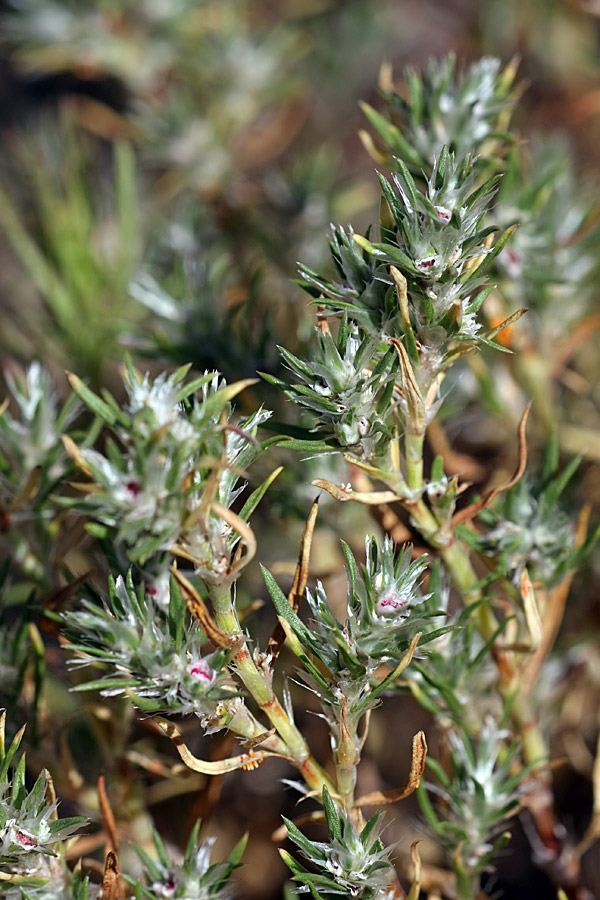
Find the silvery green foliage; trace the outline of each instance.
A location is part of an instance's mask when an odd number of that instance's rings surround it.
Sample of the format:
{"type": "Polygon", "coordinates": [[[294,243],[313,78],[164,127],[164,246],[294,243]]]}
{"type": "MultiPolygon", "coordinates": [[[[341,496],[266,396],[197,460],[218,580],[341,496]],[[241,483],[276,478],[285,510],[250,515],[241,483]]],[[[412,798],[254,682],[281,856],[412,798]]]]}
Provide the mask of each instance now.
{"type": "Polygon", "coordinates": [[[498,270],[513,281],[524,303],[543,314],[544,308],[551,303],[553,316],[563,325],[582,312],[582,299],[587,299],[593,287],[593,274],[597,272],[598,226],[593,224],[594,196],[577,178],[575,163],[569,146],[557,138],[547,137],[543,140],[535,139],[523,150],[514,150],[509,154],[507,168],[499,189],[497,213],[499,220],[507,225],[516,220],[520,225],[509,247],[498,262],[498,270]]]}
{"type": "Polygon", "coordinates": [[[304,384],[289,386],[267,375],[295,403],[321,413],[315,431],[324,444],[333,430],[336,442],[361,461],[382,455],[390,444],[391,410],[396,410],[410,433],[421,435],[440,405],[439,380],[465,350],[487,345],[504,350],[482,333],[477,314],[494,287],[486,273],[511,236],[511,227],[491,242],[497,229],[486,221],[496,188],[497,175],[480,184],[480,173],[471,154],[455,155],[444,146],[429,168],[424,189],[419,187],[403,158],[392,158],[392,181],[380,174],[383,197],[378,239],[369,233],[368,238],[336,228],[330,247],[339,280],[330,279],[301,266],[301,284],[327,314],[341,319],[337,342],[343,346],[338,367],[343,364],[348,332],[360,328],[361,342],[371,341],[370,364],[363,363],[362,384],[370,377],[380,383],[383,371],[387,374],[380,393],[370,401],[364,391],[350,392],[341,404],[334,393],[322,395],[318,390],[331,391],[331,384],[316,367],[335,371],[336,359],[323,353],[323,336],[312,360],[305,362],[281,351],[295,374],[300,374],[304,384]],[[403,368],[389,368],[389,347],[393,341],[402,343],[416,382],[408,391],[403,368]],[[379,444],[358,443],[361,422],[365,438],[380,432],[379,444]],[[352,425],[347,435],[342,426],[352,425]]]}
{"type": "Polygon", "coordinates": [[[169,609],[167,615],[141,587],[136,591],[129,573],[126,583],[121,576],[109,583],[109,601],[101,606],[83,599],[81,609],[64,615],[70,642],[67,648],[77,653],[70,665],[79,667],[99,662],[110,669],[101,679],[79,685],[78,690],[99,689],[104,696],[122,695],[131,689],[136,704],[144,709],[184,714],[194,714],[209,724],[224,717],[235,698],[236,689],[226,669],[227,655],[221,650],[205,654],[205,636],[195,621],[187,621],[186,606],[176,583],[171,581],[169,609]]]}
{"type": "Polygon", "coordinates": [[[381,663],[399,664],[416,634],[424,632],[420,643],[425,643],[444,633],[446,628],[431,629],[431,620],[446,613],[430,606],[431,595],[422,595],[417,581],[428,563],[423,556],[411,563],[411,548],[405,547],[395,560],[395,546],[388,537],[380,548],[374,538],[367,538],[367,561],[362,577],[349,546],[342,544],[348,569],[347,617],[342,625],[332,612],[323,586],[319,581],[314,592],[307,591],[307,599],[312,615],[305,624],[293,611],[271,575],[264,569],[263,574],[277,612],[288,624],[300,644],[292,646],[305,667],[300,676],[320,700],[324,718],[329,727],[334,750],[339,746],[341,718],[345,717],[353,734],[365,712],[378,704],[380,695],[394,682],[394,671],[375,685],[371,680],[381,663]],[[319,668],[312,662],[311,656],[319,660],[319,668]]]}
{"type": "Polygon", "coordinates": [[[384,846],[381,840],[381,814],[374,815],[360,832],[352,823],[346,810],[335,803],[324,786],[323,791],[323,803],[330,839],[325,842],[317,842],[308,840],[292,822],[284,818],[289,837],[298,847],[313,869],[307,869],[295,860],[285,851],[279,851],[293,874],[293,879],[300,884],[297,893],[310,893],[313,897],[328,900],[335,898],[359,898],[363,900],[383,900],[392,894],[392,887],[397,879],[389,857],[392,848],[384,846]]]}
{"type": "Polygon", "coordinates": [[[48,797],[48,772],[42,771],[31,790],[27,790],[25,778],[26,768],[25,755],[20,757],[18,764],[14,765],[24,729],[20,731],[7,750],[4,741],[4,715],[0,727],[0,866],[10,874],[35,878],[39,868],[44,866],[43,858],[56,856],[57,845],[79,830],[81,824],[86,821],[84,817],[55,818],[57,803],[48,797]]]}
{"type": "Polygon", "coordinates": [[[228,900],[232,895],[231,875],[238,866],[246,845],[247,836],[241,839],[224,862],[210,864],[210,857],[215,838],[209,838],[200,843],[198,839],[200,826],[199,820],[192,831],[182,860],[176,861],[171,857],[158,833],[154,830],[153,837],[158,859],[152,859],[141,847],[133,846],[143,866],[143,878],[137,881],[126,876],[128,882],[136,887],[136,893],[151,900],[210,900],[228,900]]]}
{"type": "Polygon", "coordinates": [[[263,409],[245,419],[231,421],[230,401],[239,391],[238,385],[226,385],[217,373],[208,373],[186,384],[182,384],[189,367],[183,367],[171,375],[162,374],[152,381],[147,374],[142,378],[130,365],[125,383],[129,399],[122,410],[108,394],[101,400],[78,381],[75,388],[92,410],[104,419],[113,436],[106,443],[106,452],[82,447],[80,460],[95,481],[95,488],[76,505],[94,522],[97,535],[110,539],[124,562],[145,566],[160,574],[162,554],[176,544],[194,561],[197,573],[208,583],[224,583],[229,579],[232,554],[237,538],[228,524],[210,508],[214,500],[229,509],[246,486],[239,476],[261,450],[254,436],[257,429],[271,414],[263,409]]]}
{"type": "Polygon", "coordinates": [[[16,413],[12,414],[8,403],[0,407],[0,483],[10,496],[15,493],[21,483],[37,467],[41,468],[39,493],[51,482],[55,481],[65,471],[67,459],[62,447],[61,436],[73,419],[77,405],[76,398],[72,398],[61,408],[50,375],[38,362],[32,362],[23,376],[7,371],[4,375],[16,413]]]}
{"type": "MultiPolygon", "coordinates": [[[[476,733],[482,720],[492,712],[500,718],[502,714],[501,698],[494,692],[499,674],[489,652],[497,636],[487,643],[480,637],[473,622],[473,608],[468,608],[450,622],[453,627],[427,645],[427,661],[414,660],[403,676],[419,703],[445,725],[461,726],[471,733],[476,733]]],[[[429,588],[441,593],[439,588],[434,588],[432,577],[429,588]]]]}
{"type": "Polygon", "coordinates": [[[486,870],[493,859],[508,840],[507,833],[499,836],[508,818],[515,812],[526,789],[525,781],[533,766],[522,768],[516,765],[519,752],[519,743],[505,744],[508,733],[500,730],[494,719],[487,717],[476,740],[463,730],[448,732],[451,770],[448,774],[436,760],[428,758],[427,763],[440,784],[421,784],[418,790],[418,798],[422,811],[436,836],[453,857],[453,866],[459,881],[463,875],[467,879],[474,873],[486,870]],[[433,806],[429,794],[440,797],[442,802],[433,806]]]}
{"type": "Polygon", "coordinates": [[[323,333],[316,328],[317,350],[311,362],[304,362],[281,347],[282,355],[289,368],[301,382],[289,386],[272,376],[265,375],[266,380],[278,386],[297,404],[310,410],[318,416],[314,431],[325,440],[333,440],[338,447],[350,450],[358,457],[367,459],[385,452],[393,432],[393,409],[391,405],[394,372],[396,368],[395,352],[386,347],[374,367],[368,369],[378,350],[378,342],[363,329],[350,325],[344,319],[336,340],[329,332],[323,333]]]}
{"type": "Polygon", "coordinates": [[[598,539],[598,529],[579,547],[575,549],[575,524],[559,503],[562,494],[579,464],[577,457],[559,473],[558,447],[554,436],[547,452],[545,465],[538,479],[533,481],[525,476],[512,488],[499,496],[491,507],[480,513],[479,517],[487,527],[485,533],[467,538],[477,551],[496,559],[500,571],[507,574],[517,583],[525,566],[532,580],[550,588],[556,585],[570,569],[576,568],[586,557],[598,539]]]}
{"type": "Polygon", "coordinates": [[[459,156],[476,151],[489,139],[496,136],[503,114],[506,119],[517,97],[511,91],[515,69],[510,66],[502,72],[499,59],[485,57],[471,64],[463,72],[457,71],[455,54],[450,54],[441,60],[429,59],[422,75],[411,69],[406,69],[404,75],[407,85],[406,97],[387,85],[380,91],[387,107],[383,116],[364,103],[363,109],[371,125],[393,154],[402,157],[417,174],[431,166],[445,146],[459,156]]]}
{"type": "Polygon", "coordinates": [[[507,235],[500,236],[491,250],[484,242],[496,229],[487,225],[485,218],[492,204],[497,178],[493,177],[480,185],[471,155],[456,158],[445,148],[434,164],[426,189],[421,190],[403,161],[394,159],[392,181],[380,175],[382,191],[390,211],[390,219],[382,218],[379,242],[362,238],[356,239],[364,251],[389,266],[394,265],[407,280],[407,298],[413,337],[405,334],[407,328],[397,311],[394,321],[381,322],[392,336],[401,337],[404,333],[406,342],[416,340],[420,348],[421,365],[430,370],[429,379],[443,369],[449,341],[477,342],[480,328],[476,314],[490,290],[485,271],[504,245],[507,235]]]}

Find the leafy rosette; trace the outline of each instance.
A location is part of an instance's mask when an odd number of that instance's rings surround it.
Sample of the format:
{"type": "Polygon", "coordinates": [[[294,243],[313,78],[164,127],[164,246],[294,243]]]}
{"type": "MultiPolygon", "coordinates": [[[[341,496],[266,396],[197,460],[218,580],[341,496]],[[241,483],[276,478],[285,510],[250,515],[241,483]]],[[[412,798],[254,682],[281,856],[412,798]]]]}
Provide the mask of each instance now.
{"type": "Polygon", "coordinates": [[[175,581],[171,579],[169,608],[166,615],[141,586],[136,592],[130,572],[125,582],[121,576],[115,581],[111,578],[109,584],[109,600],[101,606],[89,600],[82,601],[82,609],[64,615],[70,642],[66,647],[76,654],[70,665],[78,668],[92,663],[105,665],[110,670],[102,678],[78,685],[75,690],[99,690],[104,697],[131,693],[137,706],[149,711],[163,711],[182,714],[194,714],[207,721],[223,711],[226,701],[234,699],[236,689],[225,667],[228,657],[225,650],[205,654],[206,637],[194,620],[186,624],[186,604],[175,581]]]}
{"type": "Polygon", "coordinates": [[[360,898],[364,900],[382,900],[389,896],[390,890],[396,879],[395,872],[390,860],[391,847],[385,847],[381,839],[381,814],[375,814],[361,830],[353,825],[347,811],[334,802],[324,786],[322,800],[329,833],[329,841],[317,842],[307,839],[292,822],[284,818],[289,838],[295,843],[311,866],[312,870],[300,864],[285,850],[280,851],[282,857],[292,872],[294,881],[299,883],[298,893],[310,893],[312,897],[324,900],[336,900],[340,898],[360,898]]]}

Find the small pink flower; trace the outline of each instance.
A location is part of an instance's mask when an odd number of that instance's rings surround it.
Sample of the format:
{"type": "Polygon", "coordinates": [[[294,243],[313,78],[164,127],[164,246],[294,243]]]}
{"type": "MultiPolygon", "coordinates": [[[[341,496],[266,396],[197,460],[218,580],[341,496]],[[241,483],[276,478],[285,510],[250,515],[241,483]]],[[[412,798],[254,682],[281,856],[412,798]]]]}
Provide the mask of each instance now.
{"type": "Polygon", "coordinates": [[[425,274],[430,272],[430,270],[434,268],[438,265],[439,261],[437,256],[430,257],[418,260],[416,260],[415,265],[417,269],[421,272],[425,274]]]}
{"type": "Polygon", "coordinates": [[[175,877],[170,875],[164,882],[156,882],[151,885],[151,889],[160,897],[169,900],[174,896],[177,886],[175,877]]]}
{"type": "Polygon", "coordinates": [[[15,833],[17,841],[23,847],[27,849],[33,849],[38,847],[38,843],[35,837],[24,830],[16,829],[15,833]]]}
{"type": "Polygon", "coordinates": [[[141,492],[141,488],[140,483],[136,480],[132,479],[125,483],[124,487],[126,492],[134,499],[138,497],[141,492]]]}
{"type": "Polygon", "coordinates": [[[442,222],[446,224],[451,220],[452,214],[451,210],[447,209],[446,207],[440,206],[435,206],[435,210],[437,214],[438,219],[442,222]]]}
{"type": "Polygon", "coordinates": [[[216,678],[216,673],[208,664],[204,659],[199,659],[192,663],[189,668],[189,674],[195,679],[204,685],[205,689],[210,689],[216,678]]]}
{"type": "Polygon", "coordinates": [[[379,598],[375,607],[376,614],[384,615],[393,614],[407,605],[407,601],[403,597],[392,591],[379,598]]]}

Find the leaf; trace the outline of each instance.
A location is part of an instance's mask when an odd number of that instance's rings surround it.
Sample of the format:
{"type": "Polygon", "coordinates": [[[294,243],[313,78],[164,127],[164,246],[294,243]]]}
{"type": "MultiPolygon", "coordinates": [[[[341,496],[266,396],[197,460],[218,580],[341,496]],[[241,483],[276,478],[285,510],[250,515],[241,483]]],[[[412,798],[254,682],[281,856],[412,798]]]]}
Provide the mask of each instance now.
{"type": "MultiPolygon", "coordinates": [[[[294,576],[293,584],[287,599],[291,608],[296,612],[306,588],[308,577],[311,545],[318,511],[318,497],[313,503],[305,524],[301,540],[299,556],[294,576]]],[[[272,670],[285,639],[285,632],[282,625],[278,623],[268,642],[267,649],[267,654],[270,658],[270,667],[272,670]]]]}
{"type": "Polygon", "coordinates": [[[410,771],[406,785],[402,788],[386,791],[376,791],[362,796],[356,800],[355,806],[386,805],[400,801],[413,793],[418,787],[424,772],[427,753],[427,744],[424,732],[420,730],[413,738],[412,745],[410,771]]]}
{"type": "Polygon", "coordinates": [[[371,505],[376,505],[395,502],[400,499],[398,495],[392,491],[358,492],[334,484],[326,480],[318,479],[311,482],[311,486],[317,487],[326,491],[335,499],[342,502],[347,501],[354,501],[362,504],[371,505]]]}
{"type": "Polygon", "coordinates": [[[262,575],[271,598],[278,614],[290,627],[302,645],[317,656],[320,649],[312,634],[295,612],[290,605],[287,598],[283,593],[272,575],[264,566],[261,566],[262,575]]]}
{"type": "Polygon", "coordinates": [[[175,577],[171,573],[170,580],[170,599],[167,619],[169,631],[171,637],[175,648],[178,650],[182,647],[185,630],[185,617],[186,603],[175,577]]]}
{"type": "Polygon", "coordinates": [[[284,470],[284,466],[279,466],[253,491],[244,504],[239,514],[240,518],[244,521],[247,522],[252,514],[271,485],[275,480],[284,470]]]}
{"type": "Polygon", "coordinates": [[[322,801],[326,820],[329,831],[333,838],[340,841],[342,837],[339,814],[336,806],[332,799],[325,785],[323,786],[322,795],[322,801]]]}
{"type": "MultiPolygon", "coordinates": [[[[117,420],[117,415],[112,407],[103,400],[84,383],[76,374],[68,372],[67,376],[70,386],[74,391],[91,411],[109,425],[114,425],[117,420]]],[[[123,416],[128,423],[127,417],[123,416]]]]}
{"type": "Polygon", "coordinates": [[[414,869],[414,874],[412,884],[406,900],[419,900],[421,883],[421,860],[417,848],[419,841],[414,841],[411,846],[411,857],[414,869]]]}
{"type": "Polygon", "coordinates": [[[519,446],[519,458],[517,466],[511,478],[502,484],[490,490],[481,498],[455,514],[452,519],[452,527],[474,518],[483,510],[490,505],[497,495],[508,490],[520,480],[525,470],[527,459],[527,447],[525,431],[528,417],[531,407],[531,401],[525,408],[520,421],[518,430],[519,446]]]}
{"type": "Polygon", "coordinates": [[[75,825],[83,824],[88,822],[87,818],[83,816],[77,816],[71,817],[48,821],[48,826],[50,834],[53,835],[58,834],[61,830],[69,828],[75,825]]]}
{"type": "Polygon", "coordinates": [[[185,744],[181,735],[175,726],[169,721],[158,716],[154,720],[165,735],[171,739],[184,763],[194,771],[209,775],[224,774],[242,768],[252,761],[258,761],[267,757],[278,755],[272,752],[264,750],[256,751],[252,757],[247,754],[214,761],[206,761],[196,758],[185,744]]]}
{"type": "Polygon", "coordinates": [[[422,163],[420,156],[402,134],[403,133],[384,116],[368,104],[363,102],[359,104],[363,113],[371,125],[377,133],[386,143],[394,154],[402,157],[408,161],[412,165],[420,167],[422,163]]]}
{"type": "Polygon", "coordinates": [[[354,708],[355,713],[371,705],[373,700],[379,696],[406,669],[411,662],[415,651],[420,639],[423,635],[420,631],[413,638],[404,656],[396,668],[388,675],[365,697],[363,701],[354,708]]]}
{"type": "Polygon", "coordinates": [[[4,753],[4,733],[6,712],[2,710],[0,723],[1,741],[2,766],[0,770],[0,783],[8,782],[8,772],[15,754],[19,748],[27,725],[22,726],[15,736],[5,756],[4,753]]]}
{"type": "Polygon", "coordinates": [[[460,280],[465,285],[479,278],[488,269],[495,258],[501,251],[508,242],[519,226],[515,224],[505,230],[495,243],[493,247],[485,256],[482,262],[476,268],[465,273],[460,280]]]}

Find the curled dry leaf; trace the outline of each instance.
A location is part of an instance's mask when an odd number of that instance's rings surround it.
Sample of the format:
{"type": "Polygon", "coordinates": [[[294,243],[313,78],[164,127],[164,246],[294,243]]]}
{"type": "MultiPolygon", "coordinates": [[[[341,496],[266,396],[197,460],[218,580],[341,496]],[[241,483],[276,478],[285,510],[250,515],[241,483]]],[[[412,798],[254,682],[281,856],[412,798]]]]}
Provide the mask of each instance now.
{"type": "Polygon", "coordinates": [[[424,732],[420,730],[413,738],[409,776],[406,785],[402,788],[386,791],[374,791],[357,799],[355,806],[388,805],[399,801],[411,795],[418,787],[424,772],[427,752],[427,744],[424,732]]]}
{"type": "Polygon", "coordinates": [[[327,480],[318,479],[311,482],[311,485],[325,490],[335,499],[343,502],[350,500],[367,505],[376,505],[395,502],[400,499],[396,493],[392,491],[366,492],[356,492],[351,489],[336,485],[327,480]]]}
{"type": "Polygon", "coordinates": [[[526,407],[522,415],[518,428],[519,448],[519,459],[515,471],[509,480],[488,491],[478,500],[456,513],[452,519],[452,527],[472,519],[489,506],[497,495],[513,487],[520,479],[524,473],[527,461],[527,448],[525,431],[528,417],[531,407],[531,401],[526,407]]]}
{"type": "Polygon", "coordinates": [[[202,598],[192,583],[173,565],[171,571],[182,590],[189,610],[209,639],[217,646],[225,648],[230,648],[239,642],[234,638],[230,637],[220,630],[212,618],[202,598]]]}
{"type": "Polygon", "coordinates": [[[103,875],[102,886],[102,900],[114,900],[119,894],[119,880],[120,868],[117,853],[110,849],[106,856],[103,875]]]}
{"type": "MultiPolygon", "coordinates": [[[[294,612],[297,612],[302,597],[306,588],[309,570],[310,553],[318,509],[318,497],[313,502],[303,530],[298,560],[291,589],[287,599],[294,612]]],[[[285,640],[286,632],[279,621],[269,640],[267,647],[267,654],[270,658],[270,668],[273,668],[285,640]]]]}
{"type": "Polygon", "coordinates": [[[244,754],[222,760],[208,761],[198,759],[191,752],[184,742],[182,737],[178,730],[171,722],[160,717],[156,717],[153,721],[157,724],[164,734],[171,739],[184,763],[192,770],[208,775],[215,775],[224,774],[241,768],[250,767],[254,768],[254,763],[258,763],[268,756],[274,756],[279,755],[272,752],[262,750],[257,754],[244,754]]]}

